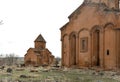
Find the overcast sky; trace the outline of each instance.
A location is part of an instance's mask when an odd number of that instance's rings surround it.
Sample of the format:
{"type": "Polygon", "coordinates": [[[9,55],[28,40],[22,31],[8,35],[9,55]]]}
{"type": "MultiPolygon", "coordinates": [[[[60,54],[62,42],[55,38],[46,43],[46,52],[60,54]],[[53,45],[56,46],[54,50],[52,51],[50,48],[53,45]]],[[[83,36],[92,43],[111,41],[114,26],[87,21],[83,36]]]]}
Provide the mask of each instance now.
{"type": "Polygon", "coordinates": [[[0,0],[0,20],[3,20],[4,25],[0,25],[0,54],[8,54],[13,53],[19,56],[24,57],[24,55],[30,47],[34,47],[34,41],[40,33],[41,34],[42,34],[47,43],[46,42],[46,47],[51,51],[53,55],[57,57],[61,57],[61,51],[60,30],[59,30],[68,20],[67,16],[68,17],[83,1],[84,0],[0,0]]]}

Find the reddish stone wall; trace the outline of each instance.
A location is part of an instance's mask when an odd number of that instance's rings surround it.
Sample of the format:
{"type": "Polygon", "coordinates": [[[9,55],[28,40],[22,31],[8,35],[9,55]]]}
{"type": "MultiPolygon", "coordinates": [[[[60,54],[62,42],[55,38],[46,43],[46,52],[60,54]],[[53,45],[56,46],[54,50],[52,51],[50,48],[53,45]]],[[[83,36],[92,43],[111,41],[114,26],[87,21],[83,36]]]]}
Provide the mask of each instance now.
{"type": "Polygon", "coordinates": [[[38,64],[37,58],[36,54],[32,51],[34,50],[29,50],[24,59],[25,60],[25,64],[28,65],[34,65],[34,66],[38,64]],[[28,54],[29,54],[29,55],[28,56],[28,54]]]}
{"type": "Polygon", "coordinates": [[[108,7],[113,8],[118,8],[119,6],[118,7],[119,3],[119,0],[85,0],[89,2],[100,3],[105,3],[108,7]]]}
{"type": "Polygon", "coordinates": [[[35,42],[35,48],[39,48],[42,49],[40,48],[45,49],[46,45],[44,42],[35,42]]]}
{"type": "Polygon", "coordinates": [[[105,43],[104,47],[105,45],[104,51],[105,49],[104,55],[105,53],[105,66],[106,68],[110,68],[111,70],[111,67],[114,68],[116,67],[116,38],[115,40],[116,37],[114,29],[113,31],[113,26],[111,25],[107,26],[106,25],[105,32],[105,43]]]}
{"type": "MultiPolygon", "coordinates": [[[[118,36],[120,36],[119,33],[120,33],[119,28],[120,30],[120,20],[119,12],[117,12],[113,9],[110,8],[113,6],[109,5],[109,10],[111,11],[104,10],[107,8],[103,6],[99,8],[100,5],[94,3],[89,3],[87,4],[83,4],[75,11],[69,16],[69,22],[62,27],[61,30],[62,51],[62,65],[68,67],[76,66],[77,67],[98,67],[108,69],[113,69],[119,67],[120,69],[120,64],[119,66],[120,60],[120,56],[118,55],[120,50],[120,47],[117,45],[120,45],[120,40],[118,36]],[[85,48],[84,50],[84,46],[85,44],[85,48]]],[[[113,4],[116,6],[116,4],[117,0],[111,4],[113,4]]]]}

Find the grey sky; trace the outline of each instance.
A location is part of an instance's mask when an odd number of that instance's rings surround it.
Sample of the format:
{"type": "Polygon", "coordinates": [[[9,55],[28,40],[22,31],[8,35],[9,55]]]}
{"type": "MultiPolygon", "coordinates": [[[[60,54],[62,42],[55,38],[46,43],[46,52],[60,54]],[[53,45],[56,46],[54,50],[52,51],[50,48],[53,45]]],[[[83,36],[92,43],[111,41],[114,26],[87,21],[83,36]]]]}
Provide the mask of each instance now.
{"type": "Polygon", "coordinates": [[[4,25],[0,25],[0,54],[4,54],[15,53],[15,54],[23,57],[29,47],[34,47],[34,41],[40,33],[42,34],[47,43],[46,46],[52,53],[53,55],[61,57],[61,49],[60,34],[60,30],[59,30],[68,20],[68,18],[67,17],[84,1],[82,0],[0,0],[0,19],[3,20],[4,25]]]}

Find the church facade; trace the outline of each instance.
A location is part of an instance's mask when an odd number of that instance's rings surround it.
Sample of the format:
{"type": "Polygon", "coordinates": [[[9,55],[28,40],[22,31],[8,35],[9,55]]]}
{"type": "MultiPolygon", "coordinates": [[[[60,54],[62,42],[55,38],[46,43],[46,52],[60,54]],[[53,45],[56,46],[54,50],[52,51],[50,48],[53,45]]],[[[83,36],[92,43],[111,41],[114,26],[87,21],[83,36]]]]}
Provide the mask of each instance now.
{"type": "Polygon", "coordinates": [[[113,69],[120,68],[120,15],[119,4],[119,0],[84,0],[83,4],[74,11],[68,18],[69,18],[69,22],[64,25],[64,26],[60,28],[61,32],[62,51],[62,66],[68,67],[72,67],[74,66],[79,68],[86,67],[99,67],[105,69],[113,69]]]}
{"type": "Polygon", "coordinates": [[[54,60],[54,56],[52,54],[46,47],[46,42],[42,35],[40,34],[36,39],[34,42],[35,44],[35,48],[30,48],[28,49],[26,55],[25,53],[24,61],[26,66],[30,66],[28,65],[33,66],[38,66],[47,65],[51,65],[52,64],[54,60]]]}

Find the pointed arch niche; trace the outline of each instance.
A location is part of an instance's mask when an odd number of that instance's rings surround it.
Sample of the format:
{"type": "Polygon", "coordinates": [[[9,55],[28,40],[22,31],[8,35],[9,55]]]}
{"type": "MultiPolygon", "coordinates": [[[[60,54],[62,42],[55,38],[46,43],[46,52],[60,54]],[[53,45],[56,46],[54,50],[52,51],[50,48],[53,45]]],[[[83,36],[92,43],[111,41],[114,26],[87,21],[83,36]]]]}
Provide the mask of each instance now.
{"type": "Polygon", "coordinates": [[[109,23],[105,25],[104,30],[104,54],[105,58],[104,56],[105,60],[104,58],[105,62],[105,68],[110,69],[111,69],[112,66],[113,68],[116,67],[116,47],[115,49],[116,45],[115,47],[116,43],[116,36],[115,38],[116,34],[114,29],[114,25],[110,23],[109,23]]]}
{"type": "Polygon", "coordinates": [[[69,51],[68,53],[69,49],[69,38],[67,34],[66,33],[63,37],[62,48],[62,65],[64,66],[68,66],[69,68],[69,51]]]}
{"type": "Polygon", "coordinates": [[[101,50],[102,45],[101,42],[102,40],[101,35],[102,31],[101,33],[101,27],[97,26],[94,26],[91,30],[91,40],[92,44],[91,47],[92,45],[91,49],[92,47],[91,53],[92,51],[91,55],[92,59],[91,57],[92,61],[92,66],[97,66],[98,67],[102,66],[101,61],[102,63],[103,58],[101,54],[102,51],[101,50]]]}
{"type": "Polygon", "coordinates": [[[72,66],[77,64],[77,61],[76,58],[77,60],[76,55],[76,42],[77,38],[76,35],[77,33],[76,32],[72,32],[70,35],[70,39],[69,37],[70,41],[70,65],[72,66]]]}
{"type": "Polygon", "coordinates": [[[85,28],[81,29],[78,33],[79,39],[78,44],[79,42],[78,52],[79,50],[79,65],[82,66],[88,66],[86,67],[90,66],[91,62],[90,55],[90,33],[88,29],[85,28]]]}

